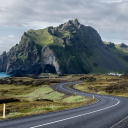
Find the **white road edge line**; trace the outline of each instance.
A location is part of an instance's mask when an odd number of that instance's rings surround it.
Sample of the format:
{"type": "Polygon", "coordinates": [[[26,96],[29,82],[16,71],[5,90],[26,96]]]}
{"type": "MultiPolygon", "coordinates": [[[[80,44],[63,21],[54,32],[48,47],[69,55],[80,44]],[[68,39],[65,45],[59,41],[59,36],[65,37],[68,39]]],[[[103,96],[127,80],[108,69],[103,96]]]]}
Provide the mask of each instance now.
{"type": "Polygon", "coordinates": [[[121,102],[117,99],[114,99],[118,101],[117,103],[111,106],[101,109],[87,113],[75,116],[67,118],[60,120],[52,122],[51,122],[44,124],[39,125],[31,127],[29,128],[36,128],[49,125],[52,124],[64,121],[76,118],[87,115],[91,114],[105,110],[116,106],[121,102]]]}
{"type": "Polygon", "coordinates": [[[118,100],[118,102],[114,105],[101,109],[87,113],[79,115],[72,117],[67,118],[60,120],[48,123],[36,126],[32,127],[29,128],[35,128],[44,126],[56,123],[68,120],[72,119],[83,116],[87,115],[98,112],[105,110],[109,108],[111,108],[118,105],[120,102],[117,98],[116,100],[118,100]]]}
{"type": "Polygon", "coordinates": [[[111,128],[113,128],[122,122],[126,119],[128,118],[128,116],[126,117],[117,123],[112,126],[111,128]]]}

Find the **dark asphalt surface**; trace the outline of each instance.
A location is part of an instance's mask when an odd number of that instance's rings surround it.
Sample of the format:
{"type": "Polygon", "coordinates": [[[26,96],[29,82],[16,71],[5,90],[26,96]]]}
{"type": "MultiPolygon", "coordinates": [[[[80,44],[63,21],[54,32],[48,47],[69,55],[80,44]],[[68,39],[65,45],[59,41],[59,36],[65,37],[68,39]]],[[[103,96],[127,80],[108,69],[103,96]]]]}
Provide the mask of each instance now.
{"type": "Polygon", "coordinates": [[[55,85],[58,90],[75,94],[92,97],[94,95],[98,100],[98,102],[94,104],[74,109],[51,113],[33,116],[26,117],[22,118],[13,119],[4,121],[0,121],[0,128],[128,128],[127,125],[127,119],[123,121],[118,124],[117,123],[123,119],[128,116],[128,98],[119,97],[113,96],[106,96],[88,93],[81,92],[76,90],[71,90],[66,87],[66,85],[70,84],[70,82],[66,82],[68,83],[63,83],[55,85]]]}

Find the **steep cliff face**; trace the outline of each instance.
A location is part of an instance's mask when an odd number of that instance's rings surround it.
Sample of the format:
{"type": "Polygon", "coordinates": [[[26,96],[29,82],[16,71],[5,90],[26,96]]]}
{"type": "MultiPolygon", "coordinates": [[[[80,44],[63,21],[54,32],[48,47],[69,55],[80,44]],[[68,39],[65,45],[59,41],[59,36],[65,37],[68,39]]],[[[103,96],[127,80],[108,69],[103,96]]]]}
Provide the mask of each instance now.
{"type": "Polygon", "coordinates": [[[40,63],[40,46],[38,46],[35,42],[28,38],[24,38],[24,36],[23,36],[20,43],[11,49],[8,54],[8,60],[6,69],[6,73],[9,74],[24,74],[33,73],[37,73],[39,72],[41,68],[40,63]]]}
{"type": "Polygon", "coordinates": [[[1,54],[0,57],[0,72],[5,72],[7,67],[8,57],[6,53],[7,52],[3,52],[2,56],[1,54]]]}
{"type": "Polygon", "coordinates": [[[4,52],[0,57],[0,72],[5,72],[8,74],[38,74],[43,72],[62,73],[70,74],[71,73],[103,73],[113,71],[117,71],[121,72],[126,70],[128,66],[128,55],[122,51],[121,51],[114,46],[110,44],[110,45],[103,43],[100,36],[95,29],[89,26],[85,26],[79,23],[77,19],[71,20],[67,22],[56,27],[49,27],[44,29],[36,30],[30,30],[22,36],[20,43],[10,49],[9,53],[4,52]]]}
{"type": "Polygon", "coordinates": [[[52,46],[52,48],[55,53],[58,60],[60,60],[60,66],[62,70],[63,73],[87,73],[94,72],[98,73],[101,72],[120,71],[118,72],[123,71],[127,68],[128,65],[127,62],[122,59],[122,56],[124,56],[124,53],[122,53],[115,48],[109,46],[104,44],[101,39],[100,35],[98,34],[96,30],[89,26],[85,26],[80,24],[77,19],[75,20],[66,22],[66,23],[54,28],[49,28],[49,31],[52,35],[63,39],[63,45],[65,46],[56,47],[58,46],[52,46]],[[60,53],[60,55],[57,54],[60,53]],[[63,58],[63,60],[60,59],[63,58]]]}
{"type": "Polygon", "coordinates": [[[38,74],[44,72],[60,73],[59,65],[58,64],[55,57],[53,52],[49,48],[48,46],[47,46],[43,48],[32,40],[25,32],[21,39],[20,43],[13,47],[12,47],[8,53],[4,52],[0,57],[0,72],[6,72],[6,74],[38,74]]]}

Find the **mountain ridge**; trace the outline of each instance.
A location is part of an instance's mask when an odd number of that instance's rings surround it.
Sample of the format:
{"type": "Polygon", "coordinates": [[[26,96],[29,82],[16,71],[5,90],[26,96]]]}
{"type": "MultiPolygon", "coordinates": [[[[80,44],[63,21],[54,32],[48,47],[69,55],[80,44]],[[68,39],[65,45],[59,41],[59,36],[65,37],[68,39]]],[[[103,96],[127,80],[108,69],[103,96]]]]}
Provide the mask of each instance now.
{"type": "Polygon", "coordinates": [[[8,74],[37,74],[45,72],[68,74],[87,73],[106,73],[112,71],[119,72],[123,72],[127,70],[128,64],[128,56],[125,52],[118,49],[111,44],[104,44],[100,36],[97,31],[93,28],[89,26],[85,26],[79,23],[78,19],[74,19],[67,22],[56,27],[51,26],[44,29],[34,30],[29,30],[23,34],[19,43],[10,49],[9,53],[4,52],[0,57],[0,72],[5,72],[8,74]]]}

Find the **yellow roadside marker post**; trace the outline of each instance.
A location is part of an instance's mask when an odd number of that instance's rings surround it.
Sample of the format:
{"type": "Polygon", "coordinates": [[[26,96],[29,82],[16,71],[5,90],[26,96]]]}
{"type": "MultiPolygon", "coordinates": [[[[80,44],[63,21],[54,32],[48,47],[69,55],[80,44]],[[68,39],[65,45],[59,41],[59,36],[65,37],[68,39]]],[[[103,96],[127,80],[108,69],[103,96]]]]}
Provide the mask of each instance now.
{"type": "Polygon", "coordinates": [[[93,96],[93,101],[94,99],[94,94],[93,96]]]}
{"type": "Polygon", "coordinates": [[[3,120],[5,117],[5,104],[3,104],[3,120]]]}
{"type": "Polygon", "coordinates": [[[76,97],[76,92],[75,95],[76,97]]]}

